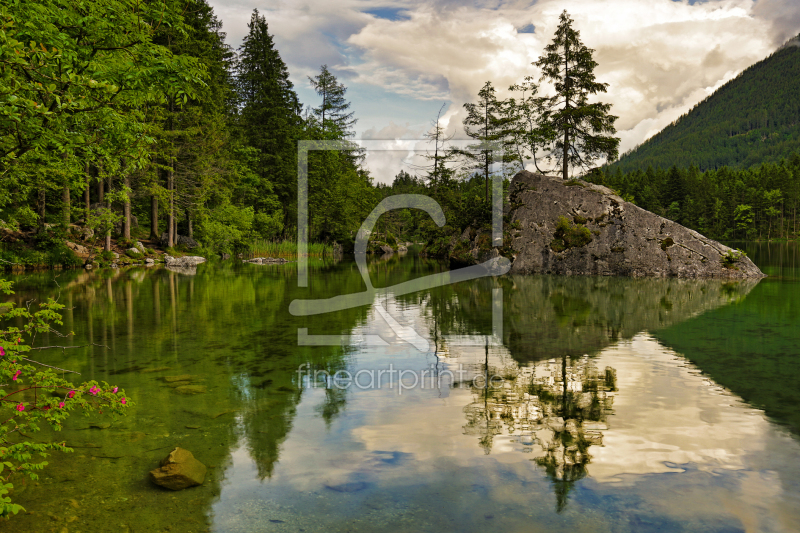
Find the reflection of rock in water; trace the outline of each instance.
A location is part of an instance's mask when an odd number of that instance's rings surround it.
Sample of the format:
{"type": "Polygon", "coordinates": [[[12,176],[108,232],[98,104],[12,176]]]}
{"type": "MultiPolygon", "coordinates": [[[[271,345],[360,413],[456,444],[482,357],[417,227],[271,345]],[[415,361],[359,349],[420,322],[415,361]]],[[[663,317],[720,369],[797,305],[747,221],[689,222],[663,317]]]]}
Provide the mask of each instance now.
{"type": "Polygon", "coordinates": [[[494,369],[487,366],[487,375],[503,376],[502,385],[498,379],[494,381],[495,387],[475,387],[476,401],[464,407],[467,423],[464,427],[464,434],[477,436],[481,446],[487,454],[491,453],[494,439],[498,435],[511,435],[523,452],[537,455],[532,460],[542,467],[553,483],[559,512],[565,508],[569,492],[575,483],[587,475],[587,464],[591,461],[590,446],[602,444],[603,430],[607,429],[607,418],[613,403],[613,394],[616,390],[616,371],[609,367],[599,372],[588,355],[573,360],[564,355],[560,360],[552,359],[516,369],[494,369]]]}
{"type": "Polygon", "coordinates": [[[166,270],[177,273],[185,275],[197,275],[197,266],[165,266],[166,270]]]}
{"type": "Polygon", "coordinates": [[[643,331],[653,332],[678,323],[704,312],[741,300],[757,284],[759,280],[726,281],[714,280],[658,279],[634,279],[603,277],[512,276],[491,280],[483,280],[455,285],[448,291],[432,292],[430,308],[443,334],[457,334],[463,331],[486,331],[492,320],[491,286],[503,288],[503,341],[516,361],[522,362],[549,359],[554,354],[577,356],[598,351],[620,340],[630,338],[643,331]],[[457,297],[457,302],[453,303],[453,292],[457,297]]]}

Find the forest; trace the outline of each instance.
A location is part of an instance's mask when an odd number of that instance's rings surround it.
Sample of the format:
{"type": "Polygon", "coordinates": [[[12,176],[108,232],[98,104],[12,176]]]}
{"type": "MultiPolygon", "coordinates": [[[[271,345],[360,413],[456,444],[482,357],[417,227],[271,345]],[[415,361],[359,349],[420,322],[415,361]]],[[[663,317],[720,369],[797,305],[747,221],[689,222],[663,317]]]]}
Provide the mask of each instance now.
{"type": "MultiPolygon", "coordinates": [[[[4,258],[22,256],[28,243],[48,254],[40,262],[66,261],[70,253],[62,243],[76,231],[96,237],[95,243],[110,251],[112,236],[126,243],[142,240],[167,249],[196,241],[212,252],[235,252],[259,240],[276,241],[292,235],[296,227],[297,139],[347,139],[355,120],[344,97],[346,89],[324,66],[310,82],[320,97],[317,106],[301,104],[263,16],[254,11],[244,43],[235,52],[227,45],[219,21],[205,0],[130,3],[124,0],[82,1],[48,1],[12,0],[0,7],[2,113],[0,117],[0,216],[4,258]]],[[[334,239],[358,223],[371,208],[376,192],[357,152],[315,154],[309,173],[312,240],[334,239]]]]}
{"type": "Polygon", "coordinates": [[[364,152],[353,143],[355,118],[343,86],[324,64],[308,81],[319,97],[316,103],[301,103],[263,15],[253,11],[243,43],[236,51],[226,44],[221,24],[205,0],[132,3],[125,1],[12,0],[0,7],[2,113],[0,117],[0,259],[6,264],[80,264],[66,243],[79,239],[92,249],[106,253],[144,241],[148,255],[155,247],[177,254],[191,246],[195,254],[241,253],[279,243],[291,250],[297,227],[298,141],[340,141],[346,149],[311,151],[308,162],[309,241],[347,247],[364,217],[386,195],[413,190],[434,196],[443,207],[450,223],[441,229],[409,212],[386,217],[379,238],[394,245],[401,238],[435,242],[489,218],[489,176],[500,171],[507,178],[530,162],[537,167],[546,159],[565,172],[605,156],[615,157],[617,144],[608,104],[586,102],[586,96],[607,90],[593,75],[595,64],[565,11],[557,37],[535,65],[557,83],[565,60],[574,64],[566,92],[544,97],[531,77],[509,89],[515,96],[502,101],[490,81],[484,84],[475,103],[466,104],[465,133],[476,142],[468,149],[455,150],[436,117],[427,136],[432,148],[413,176],[401,171],[392,186],[375,185],[364,163],[364,152]],[[563,109],[564,103],[582,106],[580,113],[563,109]],[[503,149],[503,157],[493,157],[497,146],[503,149]],[[568,58],[558,52],[573,47],[568,58]],[[549,144],[546,158],[540,151],[549,144]]]}
{"type": "MultiPolygon", "coordinates": [[[[741,99],[768,98],[750,79],[792,78],[797,72],[797,47],[785,48],[747,71],[681,121],[641,147],[638,153],[653,146],[674,164],[642,171],[631,154],[615,166],[596,168],[596,164],[617,159],[619,143],[609,105],[591,99],[608,88],[594,79],[595,61],[565,11],[553,40],[534,65],[542,77],[529,76],[508,88],[506,100],[488,80],[465,109],[464,132],[475,142],[466,149],[454,149],[437,115],[426,135],[430,149],[410,172],[400,171],[391,186],[375,183],[365,163],[365,152],[354,143],[356,118],[343,85],[325,64],[307,81],[317,94],[316,102],[301,102],[263,14],[253,11],[244,40],[236,51],[227,44],[221,23],[206,0],[168,0],[158,3],[125,1],[9,0],[0,7],[0,258],[4,267],[24,265],[81,266],[76,245],[109,261],[114,249],[138,260],[162,250],[175,254],[297,253],[298,141],[338,141],[346,149],[312,151],[308,157],[308,221],[313,254],[352,247],[356,229],[377,203],[387,195],[412,192],[429,195],[440,203],[449,222],[441,229],[421,213],[407,210],[383,216],[374,243],[424,242],[429,255],[447,255],[446,242],[466,229],[489,224],[489,180],[499,172],[506,181],[523,167],[563,177],[583,175],[616,188],[638,204],[718,238],[768,238],[795,235],[797,158],[746,170],[684,165],[688,152],[664,146],[672,131],[697,122],[693,117],[735,113],[741,99]],[[542,80],[553,82],[555,95],[540,93],[542,80]]],[[[723,123],[733,137],[759,134],[759,124],[778,129],[790,145],[770,145],[784,156],[797,138],[793,107],[774,114],[766,104],[768,119],[723,123]]],[[[785,107],[798,101],[772,98],[785,107]]],[[[789,93],[799,85],[781,82],[789,93]]],[[[769,159],[759,151],[747,157],[769,159]]]]}
{"type": "Polygon", "coordinates": [[[646,171],[636,170],[624,174],[621,170],[598,169],[586,176],[587,181],[611,187],[622,195],[625,200],[684,225],[714,239],[733,240],[795,239],[798,234],[798,209],[800,202],[800,154],[796,153],[778,163],[765,163],[745,169],[725,167],[703,172],[696,166],[682,169],[676,166],[666,169],[648,167],[646,171]]]}

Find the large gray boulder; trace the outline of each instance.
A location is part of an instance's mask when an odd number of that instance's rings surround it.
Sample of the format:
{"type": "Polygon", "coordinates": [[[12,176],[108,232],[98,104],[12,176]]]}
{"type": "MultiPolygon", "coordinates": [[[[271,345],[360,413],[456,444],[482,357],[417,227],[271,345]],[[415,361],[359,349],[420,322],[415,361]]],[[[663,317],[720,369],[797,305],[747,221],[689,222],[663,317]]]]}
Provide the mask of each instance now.
{"type": "Polygon", "coordinates": [[[203,263],[207,260],[205,258],[198,256],[188,256],[180,257],[176,258],[165,254],[164,257],[165,265],[168,267],[195,267],[199,264],[203,263]]]}
{"type": "Polygon", "coordinates": [[[723,278],[737,279],[765,277],[763,273],[743,254],[696,232],[625,201],[610,189],[578,180],[567,181],[522,171],[512,179],[509,197],[511,247],[514,258],[511,274],[547,273],[573,275],[608,275],[636,277],[723,278]]]}
{"type": "Polygon", "coordinates": [[[206,473],[206,467],[194,457],[192,453],[177,446],[166,458],[161,461],[159,468],[150,471],[150,477],[153,482],[159,485],[172,490],[181,490],[190,487],[202,484],[206,473]]]}

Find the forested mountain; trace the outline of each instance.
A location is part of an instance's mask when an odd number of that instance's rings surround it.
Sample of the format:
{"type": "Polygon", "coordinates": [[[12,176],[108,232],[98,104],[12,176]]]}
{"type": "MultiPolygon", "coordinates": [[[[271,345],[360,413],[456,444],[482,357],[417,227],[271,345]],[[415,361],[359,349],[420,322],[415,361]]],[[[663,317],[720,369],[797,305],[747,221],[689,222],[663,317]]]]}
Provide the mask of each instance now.
{"type": "Polygon", "coordinates": [[[610,166],[611,172],[619,169],[624,173],[636,170],[645,170],[649,167],[666,169],[674,165],[680,168],[687,168],[693,165],[703,171],[729,167],[744,168],[767,162],[777,162],[800,150],[800,47],[799,36],[767,58],[753,65],[719,89],[676,121],[610,166]]]}

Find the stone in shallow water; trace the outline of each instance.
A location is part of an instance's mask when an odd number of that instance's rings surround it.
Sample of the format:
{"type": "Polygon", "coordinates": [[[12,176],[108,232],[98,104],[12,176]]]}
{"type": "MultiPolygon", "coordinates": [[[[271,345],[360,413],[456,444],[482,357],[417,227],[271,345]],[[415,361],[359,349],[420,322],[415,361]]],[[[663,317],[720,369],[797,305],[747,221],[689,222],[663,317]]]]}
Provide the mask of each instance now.
{"type": "Polygon", "coordinates": [[[171,367],[168,367],[164,366],[162,367],[158,367],[145,369],[140,372],[142,373],[152,373],[164,371],[171,370],[171,367]]]}
{"type": "Polygon", "coordinates": [[[173,389],[177,392],[181,394],[191,395],[196,394],[202,394],[207,392],[207,387],[204,385],[183,385],[173,389]]]}
{"type": "Polygon", "coordinates": [[[162,459],[160,468],[155,469],[150,472],[150,477],[153,482],[159,485],[172,490],[181,490],[190,487],[203,484],[206,472],[206,467],[187,450],[177,447],[163,460],[162,459]]]}
{"type": "Polygon", "coordinates": [[[164,379],[167,382],[191,381],[192,381],[194,377],[194,376],[186,374],[187,375],[171,376],[165,376],[164,379]]]}

